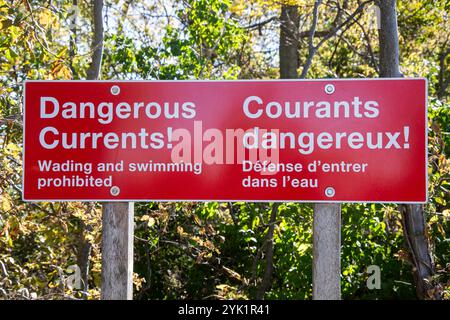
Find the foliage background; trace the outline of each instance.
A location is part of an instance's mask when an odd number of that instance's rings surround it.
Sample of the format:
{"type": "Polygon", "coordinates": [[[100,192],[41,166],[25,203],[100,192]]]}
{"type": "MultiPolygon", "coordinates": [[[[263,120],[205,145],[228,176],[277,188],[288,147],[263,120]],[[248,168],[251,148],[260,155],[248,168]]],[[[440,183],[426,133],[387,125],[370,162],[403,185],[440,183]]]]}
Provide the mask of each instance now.
{"type": "MultiPolygon", "coordinates": [[[[100,267],[101,209],[99,204],[81,203],[25,203],[21,200],[22,114],[22,84],[25,79],[85,79],[91,54],[92,28],[92,4],[86,0],[39,1],[35,0],[0,0],[0,299],[99,299],[100,267]],[[88,271],[85,285],[81,290],[68,286],[67,277],[73,264],[83,265],[88,271]]],[[[102,79],[269,79],[278,77],[279,16],[281,4],[298,5],[301,15],[301,30],[307,30],[312,17],[313,1],[215,0],[125,1],[109,0],[105,2],[105,46],[102,70],[102,79]]],[[[135,218],[135,299],[250,299],[256,297],[266,268],[267,233],[272,204],[263,203],[137,203],[135,218]]],[[[450,212],[449,208],[450,194],[450,108],[448,99],[450,78],[449,0],[398,1],[402,73],[407,77],[422,76],[429,79],[429,202],[426,206],[427,232],[436,266],[436,277],[432,281],[445,298],[450,298],[450,212]]],[[[400,213],[395,205],[365,205],[345,204],[342,209],[342,294],[345,299],[414,299],[415,295],[409,254],[405,248],[400,213]],[[381,267],[382,285],[380,290],[367,290],[367,268],[370,264],[381,267]]],[[[312,205],[285,202],[280,206],[274,234],[274,270],[270,288],[264,294],[265,299],[310,299],[312,295],[311,273],[312,253],[312,205]]],[[[378,38],[373,15],[369,5],[350,26],[324,43],[315,56],[308,74],[310,78],[343,77],[378,77],[378,38]]],[[[319,27],[324,30],[331,24],[339,6],[350,12],[361,2],[351,1],[324,1],[319,17],[319,27]]],[[[304,65],[308,52],[307,38],[300,38],[300,65],[304,65]]]]}

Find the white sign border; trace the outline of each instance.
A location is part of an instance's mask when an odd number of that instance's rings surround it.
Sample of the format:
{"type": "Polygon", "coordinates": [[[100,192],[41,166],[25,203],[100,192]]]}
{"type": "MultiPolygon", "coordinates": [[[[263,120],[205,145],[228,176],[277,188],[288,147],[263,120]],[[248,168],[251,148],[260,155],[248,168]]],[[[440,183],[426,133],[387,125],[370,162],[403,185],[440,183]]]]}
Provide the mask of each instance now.
{"type": "Polygon", "coordinates": [[[23,201],[28,203],[37,202],[242,202],[283,203],[332,203],[381,204],[393,203],[398,204],[427,204],[429,199],[428,186],[429,179],[428,174],[428,79],[424,77],[414,77],[412,78],[340,78],[304,79],[251,79],[229,80],[25,80],[23,83],[23,130],[22,143],[23,147],[22,152],[22,184],[21,188],[23,201]],[[25,198],[25,145],[26,135],[25,131],[26,117],[26,84],[35,82],[60,83],[67,82],[72,83],[76,82],[85,83],[112,83],[110,84],[153,82],[160,83],[183,82],[187,83],[192,82],[213,82],[217,83],[238,82],[325,82],[362,81],[387,81],[385,80],[398,81],[411,81],[424,80],[425,82],[425,158],[425,201],[369,201],[357,200],[359,201],[333,199],[333,200],[246,200],[228,199],[156,199],[66,199],[29,199],[25,198]]]}

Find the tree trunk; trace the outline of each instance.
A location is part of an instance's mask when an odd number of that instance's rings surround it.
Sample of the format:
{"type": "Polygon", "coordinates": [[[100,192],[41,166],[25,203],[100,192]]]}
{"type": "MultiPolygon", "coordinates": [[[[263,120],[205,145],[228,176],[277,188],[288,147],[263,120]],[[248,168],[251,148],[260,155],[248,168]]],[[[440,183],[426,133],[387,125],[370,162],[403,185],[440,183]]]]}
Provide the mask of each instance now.
{"type": "MultiPolygon", "coordinates": [[[[103,0],[95,0],[93,3],[93,22],[94,36],[92,46],[93,54],[91,63],[87,72],[87,80],[95,80],[99,78],[101,66],[103,49],[103,0]]],[[[91,232],[90,227],[86,227],[83,222],[82,228],[84,229],[80,237],[80,240],[78,246],[77,259],[77,263],[80,269],[83,286],[83,297],[86,298],[88,289],[89,289],[88,282],[89,275],[90,257],[92,249],[92,244],[88,241],[84,235],[87,232],[91,232]]],[[[77,12],[75,10],[73,18],[72,32],[71,39],[71,55],[75,55],[76,37],[76,16],[77,12]]],[[[92,204],[87,204],[89,210],[94,210],[92,204]]],[[[77,1],[73,0],[73,6],[78,5],[77,1]]]]}
{"type": "Polygon", "coordinates": [[[76,55],[77,51],[77,27],[76,29],[78,10],[78,0],[72,0],[72,8],[73,8],[72,12],[70,30],[69,56],[70,60],[70,67],[72,74],[72,79],[77,79],[76,71],[74,65],[74,59],[76,55]]]}
{"type": "Polygon", "coordinates": [[[266,292],[270,287],[272,278],[273,268],[273,259],[274,243],[273,239],[277,215],[278,211],[279,203],[273,203],[269,223],[268,231],[266,239],[266,268],[264,276],[260,286],[258,290],[256,298],[259,300],[263,299],[266,292]]]}
{"type": "MultiPolygon", "coordinates": [[[[290,5],[282,5],[280,20],[280,41],[279,48],[280,70],[280,78],[286,78],[291,79],[298,78],[299,56],[298,51],[299,41],[298,37],[299,33],[299,20],[298,7],[290,5]]],[[[263,299],[266,292],[270,287],[272,278],[273,268],[273,253],[274,247],[273,238],[279,204],[274,202],[272,208],[268,231],[266,239],[266,268],[263,278],[256,295],[257,299],[263,299]]]]}
{"type": "MultiPolygon", "coordinates": [[[[299,56],[298,50],[299,42],[298,36],[299,34],[299,20],[298,7],[290,5],[282,5],[280,20],[280,39],[279,48],[280,70],[280,78],[285,79],[291,79],[298,78],[299,56]]],[[[275,202],[272,207],[267,236],[265,242],[266,240],[266,269],[261,283],[256,294],[257,299],[263,299],[266,292],[270,287],[272,278],[273,268],[273,253],[274,247],[273,238],[279,204],[275,202]]]]}
{"type": "Polygon", "coordinates": [[[446,60],[447,58],[450,54],[450,48],[447,49],[443,48],[442,52],[439,56],[439,60],[440,64],[438,79],[437,96],[439,100],[441,100],[445,97],[447,90],[450,85],[450,76],[445,77],[446,72],[446,60]]]}
{"type": "Polygon", "coordinates": [[[380,53],[380,77],[402,77],[399,66],[399,49],[398,30],[396,6],[396,0],[383,0],[378,2],[380,9],[380,23],[381,25],[379,31],[380,53]]]}
{"type": "MultiPolygon", "coordinates": [[[[404,237],[413,265],[413,271],[416,288],[416,293],[419,299],[429,298],[428,291],[433,288],[431,281],[434,274],[434,265],[431,251],[426,234],[426,226],[423,205],[399,205],[399,209],[402,215],[404,237]]],[[[399,66],[399,51],[398,30],[396,6],[396,0],[383,0],[378,2],[380,9],[380,15],[381,27],[379,30],[380,52],[380,77],[402,77],[399,66]]]]}
{"type": "Polygon", "coordinates": [[[98,80],[101,76],[101,72],[100,74],[102,60],[103,50],[103,39],[104,35],[103,28],[103,0],[93,0],[93,15],[94,35],[93,39],[92,48],[93,52],[92,59],[89,69],[87,71],[87,80],[98,80]]]}
{"type": "MultiPolygon", "coordinates": [[[[79,239],[77,250],[77,264],[80,269],[80,274],[82,282],[82,289],[83,293],[82,295],[86,300],[88,296],[87,293],[89,289],[89,284],[88,282],[89,278],[90,258],[92,250],[92,244],[85,235],[93,231],[91,225],[86,225],[82,219],[81,221],[81,233],[79,239]]],[[[87,203],[87,212],[92,213],[95,209],[93,203],[87,203]]]]}
{"type": "Polygon", "coordinates": [[[426,226],[423,207],[422,205],[400,205],[399,207],[402,217],[403,232],[412,262],[413,266],[413,274],[416,287],[416,294],[419,299],[440,299],[439,294],[430,293],[428,292],[434,288],[432,281],[432,277],[435,273],[434,264],[431,251],[426,233],[426,226]]]}

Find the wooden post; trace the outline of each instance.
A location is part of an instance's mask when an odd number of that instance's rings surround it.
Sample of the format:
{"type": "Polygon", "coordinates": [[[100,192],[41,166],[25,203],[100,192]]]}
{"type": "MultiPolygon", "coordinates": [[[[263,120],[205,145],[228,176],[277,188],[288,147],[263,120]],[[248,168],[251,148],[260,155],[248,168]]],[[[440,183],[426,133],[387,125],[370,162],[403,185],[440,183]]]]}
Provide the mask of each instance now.
{"type": "Polygon", "coordinates": [[[132,281],[133,277],[133,248],[134,226],[134,203],[130,202],[108,202],[103,204],[102,229],[102,273],[101,296],[101,300],[132,300],[132,295],[133,285],[132,281]]]}
{"type": "Polygon", "coordinates": [[[341,213],[340,204],[323,204],[317,203],[314,208],[313,235],[313,300],[341,300],[340,283],[340,273],[341,275],[340,262],[341,230],[341,213]]]}

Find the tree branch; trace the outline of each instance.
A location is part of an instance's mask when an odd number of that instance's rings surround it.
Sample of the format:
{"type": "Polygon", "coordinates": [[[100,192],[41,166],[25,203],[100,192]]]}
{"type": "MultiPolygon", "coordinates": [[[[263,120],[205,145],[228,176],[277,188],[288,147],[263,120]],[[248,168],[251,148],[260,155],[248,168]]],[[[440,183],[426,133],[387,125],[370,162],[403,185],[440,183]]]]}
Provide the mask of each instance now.
{"type": "Polygon", "coordinates": [[[266,20],[259,22],[246,26],[242,27],[245,29],[253,30],[254,29],[261,29],[264,25],[268,24],[273,21],[277,19],[278,18],[274,16],[266,20]]]}
{"type": "MultiPolygon", "coordinates": [[[[349,15],[347,19],[336,27],[330,30],[323,37],[317,45],[311,48],[311,44],[313,39],[316,33],[314,22],[310,30],[310,35],[309,42],[310,46],[307,60],[303,68],[301,78],[306,78],[306,76],[312,63],[313,58],[316,53],[324,43],[332,37],[336,35],[340,30],[344,28],[349,27],[355,23],[358,19],[355,19],[358,15],[362,13],[367,4],[371,3],[375,0],[368,0],[359,4],[359,6],[355,9],[353,13],[349,15]],[[312,41],[311,39],[311,31],[313,31],[312,41]]],[[[315,5],[315,9],[319,5],[321,1],[316,1],[315,5]]]]}
{"type": "Polygon", "coordinates": [[[275,223],[280,203],[273,203],[267,236],[266,244],[267,242],[266,255],[266,268],[264,276],[260,286],[257,293],[257,300],[263,299],[266,292],[270,287],[271,283],[273,268],[273,261],[274,243],[273,239],[274,235],[275,223]]]}
{"type": "Polygon", "coordinates": [[[314,56],[317,49],[319,49],[314,46],[314,38],[316,31],[318,19],[318,14],[319,6],[321,5],[322,1],[323,0],[316,0],[314,4],[313,15],[312,25],[311,26],[308,37],[308,57],[306,62],[301,73],[300,78],[304,79],[305,78],[310,67],[314,56]]]}

